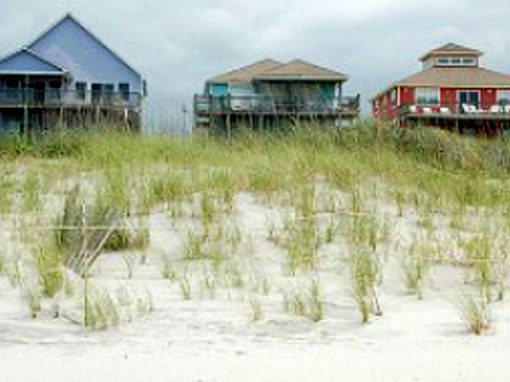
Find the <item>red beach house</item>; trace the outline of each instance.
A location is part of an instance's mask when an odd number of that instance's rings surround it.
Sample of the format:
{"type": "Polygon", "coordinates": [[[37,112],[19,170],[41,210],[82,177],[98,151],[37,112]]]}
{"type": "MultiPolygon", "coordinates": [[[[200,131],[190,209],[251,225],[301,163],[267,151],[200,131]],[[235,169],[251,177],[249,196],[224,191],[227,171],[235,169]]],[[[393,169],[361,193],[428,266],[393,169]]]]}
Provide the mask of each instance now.
{"type": "Polygon", "coordinates": [[[500,132],[510,128],[510,75],[497,72],[483,68],[480,64],[483,53],[477,50],[450,43],[427,53],[419,59],[423,66],[422,71],[397,82],[379,94],[372,100],[374,117],[378,119],[393,120],[399,127],[418,124],[437,126],[450,129],[456,129],[462,132],[500,132]]]}

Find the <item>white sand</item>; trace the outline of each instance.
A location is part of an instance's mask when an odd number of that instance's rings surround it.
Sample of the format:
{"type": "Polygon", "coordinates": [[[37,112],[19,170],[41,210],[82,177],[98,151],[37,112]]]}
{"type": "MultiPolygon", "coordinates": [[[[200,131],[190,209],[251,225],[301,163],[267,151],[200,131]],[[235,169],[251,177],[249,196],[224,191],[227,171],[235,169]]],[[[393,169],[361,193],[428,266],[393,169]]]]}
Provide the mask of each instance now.
{"type": "MultiPolygon", "coordinates": [[[[171,224],[163,213],[151,217],[151,253],[146,264],[135,266],[133,280],[126,279],[126,267],[120,255],[104,255],[94,269],[95,283],[114,289],[124,286],[137,292],[151,291],[155,311],[115,328],[97,332],[88,331],[64,318],[54,319],[46,312],[34,320],[29,318],[18,290],[12,289],[4,277],[0,281],[0,381],[105,382],[175,381],[206,382],[263,381],[456,381],[508,381],[510,377],[510,306],[507,302],[494,305],[494,330],[486,336],[478,337],[467,334],[461,322],[457,304],[463,272],[445,267],[435,269],[425,289],[424,301],[406,295],[397,261],[391,258],[385,268],[385,279],[379,295],[384,314],[367,325],[361,324],[349,291],[348,271],[324,269],[319,274],[326,302],[325,320],[317,323],[283,312],[280,288],[289,287],[289,280],[281,276],[281,253],[266,241],[268,210],[246,194],[238,198],[239,226],[252,236],[254,259],[239,264],[255,280],[267,274],[273,286],[268,296],[249,290],[229,290],[219,287],[213,300],[200,288],[202,272],[191,273],[192,301],[183,301],[178,282],[161,279],[157,254],[163,252],[178,258],[181,250],[179,236],[171,232],[171,224]],[[265,312],[263,319],[255,323],[251,321],[249,300],[255,296],[265,312]]],[[[409,215],[394,225],[393,237],[403,236],[404,240],[415,230],[409,215]]],[[[323,250],[332,255],[343,250],[341,246],[334,245],[323,250]]]]}

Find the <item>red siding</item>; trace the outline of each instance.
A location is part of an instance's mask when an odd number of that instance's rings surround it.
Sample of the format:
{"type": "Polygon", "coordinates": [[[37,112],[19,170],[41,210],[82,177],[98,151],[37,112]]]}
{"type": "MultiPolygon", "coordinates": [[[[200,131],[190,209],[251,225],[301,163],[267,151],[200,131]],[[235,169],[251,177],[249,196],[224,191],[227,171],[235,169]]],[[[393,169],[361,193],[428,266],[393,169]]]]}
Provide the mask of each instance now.
{"type": "Polygon", "coordinates": [[[411,87],[403,87],[401,88],[400,89],[400,106],[412,104],[415,102],[415,89],[411,87]]]}
{"type": "Polygon", "coordinates": [[[494,106],[497,102],[497,90],[495,89],[483,89],[481,92],[481,104],[482,108],[487,109],[489,109],[493,104],[494,106]]]}
{"type": "Polygon", "coordinates": [[[397,88],[393,88],[375,98],[374,103],[373,116],[378,119],[392,119],[398,116],[398,104],[392,104],[392,92],[397,88]]]}
{"type": "Polygon", "coordinates": [[[455,89],[448,89],[442,88],[440,91],[440,102],[442,106],[448,107],[452,111],[457,109],[457,90],[455,89]]]}

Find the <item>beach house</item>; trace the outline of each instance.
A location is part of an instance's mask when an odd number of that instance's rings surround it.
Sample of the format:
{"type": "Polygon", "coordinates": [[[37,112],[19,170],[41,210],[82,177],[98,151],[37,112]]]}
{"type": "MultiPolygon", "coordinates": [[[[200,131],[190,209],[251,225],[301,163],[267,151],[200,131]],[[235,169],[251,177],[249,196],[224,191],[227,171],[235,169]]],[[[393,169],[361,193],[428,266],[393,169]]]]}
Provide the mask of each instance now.
{"type": "Polygon", "coordinates": [[[39,132],[57,125],[68,126],[85,126],[91,123],[112,123],[121,124],[133,130],[139,130],[141,123],[142,101],[145,93],[146,85],[142,75],[92,33],[74,17],[68,14],[44,32],[29,44],[0,59],[0,134],[39,132]]]}

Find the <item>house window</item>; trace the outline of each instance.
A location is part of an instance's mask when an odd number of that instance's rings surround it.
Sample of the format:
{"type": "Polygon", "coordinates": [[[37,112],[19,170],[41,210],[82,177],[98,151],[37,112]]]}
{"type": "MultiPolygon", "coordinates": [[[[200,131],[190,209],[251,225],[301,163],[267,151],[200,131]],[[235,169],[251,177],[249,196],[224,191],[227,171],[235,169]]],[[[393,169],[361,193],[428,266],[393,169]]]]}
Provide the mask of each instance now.
{"type": "Polygon", "coordinates": [[[114,86],[113,84],[104,84],[103,87],[103,96],[104,102],[108,103],[112,103],[113,102],[114,86]]]}
{"type": "Polygon", "coordinates": [[[499,104],[504,105],[510,105],[510,90],[499,90],[497,94],[497,100],[499,104]]]}
{"type": "Polygon", "coordinates": [[[92,98],[92,103],[113,103],[114,85],[112,84],[106,84],[92,83],[91,86],[92,94],[91,92],[92,98]]]}
{"type": "Polygon", "coordinates": [[[397,105],[398,101],[398,94],[397,89],[394,89],[391,93],[391,101],[392,105],[397,105]]]}
{"type": "Polygon", "coordinates": [[[20,99],[22,94],[20,90],[20,82],[17,80],[5,80],[5,96],[6,100],[15,101],[20,99]]]}
{"type": "Polygon", "coordinates": [[[477,62],[476,58],[470,57],[439,57],[437,60],[437,64],[441,66],[476,66],[477,62]]]}
{"type": "Polygon", "coordinates": [[[77,99],[83,101],[86,99],[86,93],[87,83],[85,82],[76,82],[75,87],[76,85],[76,91],[77,99]]]}
{"type": "Polygon", "coordinates": [[[128,102],[130,98],[130,84],[128,83],[119,83],[119,92],[122,100],[126,102],[128,102]]]}
{"type": "Polygon", "coordinates": [[[439,89],[437,88],[417,88],[416,91],[416,103],[420,105],[438,105],[440,102],[439,89]]]}
{"type": "Polygon", "coordinates": [[[91,88],[92,94],[91,92],[92,99],[92,103],[99,103],[101,102],[102,94],[102,84],[93,83],[92,85],[91,83],[91,88]]]}
{"type": "Polygon", "coordinates": [[[46,95],[47,99],[53,102],[58,102],[61,98],[61,96],[62,84],[60,80],[52,80],[54,81],[49,81],[48,86],[49,88],[46,89],[46,95]]]}

